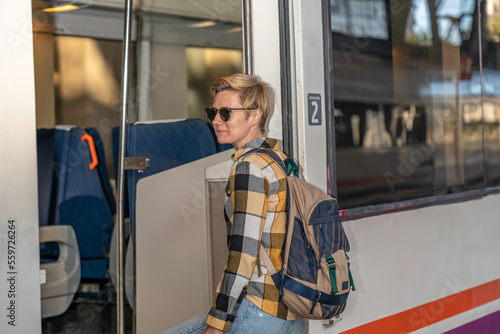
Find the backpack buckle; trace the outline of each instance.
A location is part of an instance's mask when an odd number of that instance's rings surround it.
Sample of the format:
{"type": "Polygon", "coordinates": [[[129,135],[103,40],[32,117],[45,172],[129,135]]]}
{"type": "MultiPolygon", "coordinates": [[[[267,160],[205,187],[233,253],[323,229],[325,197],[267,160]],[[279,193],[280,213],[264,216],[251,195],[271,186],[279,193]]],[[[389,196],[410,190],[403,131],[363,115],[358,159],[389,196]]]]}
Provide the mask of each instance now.
{"type": "Polygon", "coordinates": [[[310,314],[313,314],[314,309],[319,300],[321,296],[321,291],[317,291],[317,294],[313,302],[312,306],[310,310],[310,314]]]}

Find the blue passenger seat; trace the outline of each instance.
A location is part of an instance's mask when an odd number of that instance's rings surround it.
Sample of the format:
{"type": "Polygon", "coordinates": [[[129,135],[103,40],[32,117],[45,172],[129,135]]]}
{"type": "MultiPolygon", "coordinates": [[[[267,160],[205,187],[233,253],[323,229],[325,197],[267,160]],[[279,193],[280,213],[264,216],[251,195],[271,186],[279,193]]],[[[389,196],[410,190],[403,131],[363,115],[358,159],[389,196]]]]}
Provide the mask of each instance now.
{"type": "MultiPolygon", "coordinates": [[[[39,218],[39,226],[43,226],[52,225],[55,219],[57,179],[53,166],[55,159],[55,141],[56,129],[37,129],[37,156],[38,196],[39,218]]],[[[59,256],[59,248],[57,243],[50,242],[40,243],[40,253],[41,263],[45,263],[57,260],[59,256]]]]}
{"type": "Polygon", "coordinates": [[[37,148],[38,162],[37,166],[38,176],[38,190],[39,212],[39,226],[45,226],[54,220],[56,195],[56,188],[54,185],[57,180],[54,173],[53,164],[55,160],[55,129],[37,129],[37,148]]]}
{"type": "MultiPolygon", "coordinates": [[[[146,157],[150,159],[149,168],[141,172],[129,173],[127,177],[129,189],[142,178],[151,175],[197,160],[216,153],[217,149],[216,144],[210,131],[206,123],[199,119],[188,119],[182,121],[146,123],[137,123],[129,127],[127,146],[127,156],[136,157],[146,157]]],[[[129,193],[130,200],[132,199],[130,191],[129,193]]]]}
{"type": "MultiPolygon", "coordinates": [[[[149,168],[142,170],[130,170],[126,171],[124,190],[128,199],[124,204],[124,210],[135,207],[135,186],[139,180],[145,177],[174,168],[217,153],[220,149],[215,139],[213,131],[202,119],[188,119],[179,121],[161,121],[142,123],[138,122],[127,126],[127,136],[126,157],[145,157],[149,159],[149,168]]],[[[129,246],[127,251],[125,288],[127,297],[131,306],[135,307],[134,297],[134,269],[133,257],[130,258],[133,253],[133,243],[128,242],[129,246]]],[[[112,133],[113,141],[113,153],[116,173],[117,169],[119,136],[119,128],[114,128],[112,133]]],[[[114,284],[116,279],[116,252],[112,249],[110,255],[110,275],[114,284]]],[[[134,213],[125,212],[124,217],[130,215],[132,232],[135,226],[134,213]]]]}
{"type": "MultiPolygon", "coordinates": [[[[48,201],[43,196],[40,200],[40,223],[48,225],[69,225],[73,227],[77,238],[80,254],[82,279],[105,279],[107,275],[109,247],[113,225],[113,211],[116,207],[107,175],[102,144],[99,134],[93,130],[87,131],[81,128],[71,127],[58,127],[54,130],[55,136],[55,154],[40,151],[50,144],[41,145],[39,141],[39,168],[40,192],[49,193],[48,187],[40,174],[42,172],[48,175],[47,168],[54,172],[51,193],[56,199],[50,202],[47,210],[46,206],[48,201]],[[92,157],[91,148],[95,148],[95,156],[92,157]],[[55,157],[51,162],[49,156],[55,157]]],[[[42,139],[45,130],[40,130],[38,138],[42,139]]]]}
{"type": "MultiPolygon", "coordinates": [[[[134,185],[142,178],[203,158],[219,152],[221,148],[215,139],[213,129],[200,119],[189,119],[178,121],[162,121],[130,124],[127,128],[127,138],[126,157],[144,157],[149,158],[149,168],[138,171],[131,170],[127,171],[125,190],[129,201],[125,207],[132,207],[134,185]]],[[[115,165],[115,176],[117,170],[119,135],[119,128],[113,128],[113,153],[115,165]]],[[[230,148],[226,145],[222,149],[230,148]]],[[[126,211],[125,216],[130,214],[126,211]]]]}
{"type": "Polygon", "coordinates": [[[104,191],[110,208],[113,214],[117,213],[116,212],[116,206],[115,195],[112,189],[109,176],[107,167],[104,147],[103,143],[102,138],[98,130],[94,128],[87,128],[86,131],[92,136],[94,141],[98,159],[99,163],[97,166],[98,172],[102,187],[104,191]]]}

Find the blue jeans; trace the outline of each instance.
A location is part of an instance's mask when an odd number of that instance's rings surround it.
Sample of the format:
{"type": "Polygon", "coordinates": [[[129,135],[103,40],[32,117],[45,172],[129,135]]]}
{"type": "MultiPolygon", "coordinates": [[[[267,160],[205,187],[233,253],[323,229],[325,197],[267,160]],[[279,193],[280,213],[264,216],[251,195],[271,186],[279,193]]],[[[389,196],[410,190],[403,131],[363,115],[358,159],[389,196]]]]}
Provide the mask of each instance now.
{"type": "MultiPolygon", "coordinates": [[[[238,310],[237,316],[232,326],[231,330],[225,333],[234,334],[253,334],[258,333],[265,334],[269,333],[276,334],[302,334],[304,330],[305,320],[303,317],[296,320],[284,320],[268,314],[263,311],[245,298],[244,298],[238,310]]],[[[207,326],[205,322],[207,315],[200,315],[161,333],[164,334],[201,334],[207,326]]]]}

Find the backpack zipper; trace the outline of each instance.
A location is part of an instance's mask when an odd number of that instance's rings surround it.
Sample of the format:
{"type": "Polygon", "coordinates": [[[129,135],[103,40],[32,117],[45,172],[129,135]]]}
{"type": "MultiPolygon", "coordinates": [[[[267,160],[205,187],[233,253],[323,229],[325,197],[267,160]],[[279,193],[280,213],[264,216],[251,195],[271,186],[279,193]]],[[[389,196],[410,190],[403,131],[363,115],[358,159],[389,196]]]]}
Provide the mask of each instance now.
{"type": "MultiPolygon", "coordinates": [[[[321,234],[323,238],[323,254],[321,255],[325,255],[326,251],[326,242],[327,244],[326,238],[326,234],[324,230],[323,229],[323,224],[319,224],[319,228],[321,232],[321,234]]],[[[321,254],[320,256],[320,260],[318,264],[318,270],[320,270],[321,254]]],[[[318,252],[319,250],[319,244],[318,246],[318,252]]]]}

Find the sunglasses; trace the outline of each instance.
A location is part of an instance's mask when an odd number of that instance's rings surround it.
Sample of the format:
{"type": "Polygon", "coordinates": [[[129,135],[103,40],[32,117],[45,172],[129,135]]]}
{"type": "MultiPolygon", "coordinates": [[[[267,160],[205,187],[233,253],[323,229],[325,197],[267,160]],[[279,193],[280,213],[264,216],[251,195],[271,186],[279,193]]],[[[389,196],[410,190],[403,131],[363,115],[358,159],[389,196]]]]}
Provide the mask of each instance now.
{"type": "Polygon", "coordinates": [[[214,120],[218,112],[222,121],[226,122],[230,119],[232,110],[251,110],[254,108],[233,108],[223,107],[219,109],[213,107],[209,107],[204,109],[208,118],[211,122],[214,120]]]}

